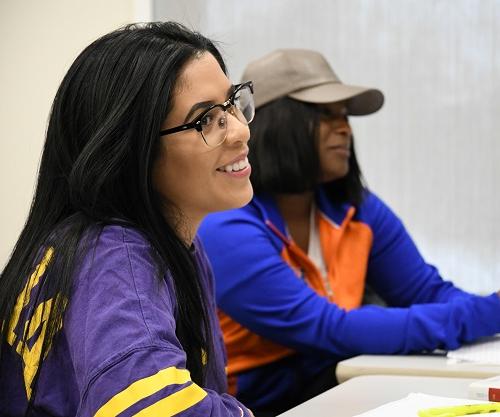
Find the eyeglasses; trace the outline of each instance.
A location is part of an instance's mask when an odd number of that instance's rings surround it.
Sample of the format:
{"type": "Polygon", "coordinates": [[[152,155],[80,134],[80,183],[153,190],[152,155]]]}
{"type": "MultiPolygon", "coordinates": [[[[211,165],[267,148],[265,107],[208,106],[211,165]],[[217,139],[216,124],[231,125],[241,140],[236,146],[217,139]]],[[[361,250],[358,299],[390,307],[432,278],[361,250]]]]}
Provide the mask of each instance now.
{"type": "Polygon", "coordinates": [[[167,129],[160,131],[160,136],[168,135],[174,133],[191,129],[196,129],[201,135],[205,143],[210,147],[215,147],[220,145],[226,140],[227,134],[227,110],[242,123],[247,125],[253,120],[255,112],[255,106],[253,96],[253,85],[251,81],[236,85],[235,84],[234,91],[224,103],[212,105],[198,116],[191,122],[172,128],[167,129]]]}

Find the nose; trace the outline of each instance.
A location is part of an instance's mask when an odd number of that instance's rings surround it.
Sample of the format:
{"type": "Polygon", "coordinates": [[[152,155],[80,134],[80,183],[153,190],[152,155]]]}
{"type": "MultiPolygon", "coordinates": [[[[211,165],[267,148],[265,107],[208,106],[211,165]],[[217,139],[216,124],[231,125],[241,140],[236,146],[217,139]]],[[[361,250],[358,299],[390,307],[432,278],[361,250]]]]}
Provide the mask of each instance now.
{"type": "Polygon", "coordinates": [[[250,137],[249,125],[239,120],[237,116],[233,112],[227,111],[228,119],[227,130],[226,143],[231,144],[240,143],[245,144],[249,141],[250,137]]]}
{"type": "Polygon", "coordinates": [[[345,117],[341,119],[336,119],[333,124],[333,129],[336,134],[344,136],[351,136],[352,134],[352,130],[348,121],[345,117]]]}

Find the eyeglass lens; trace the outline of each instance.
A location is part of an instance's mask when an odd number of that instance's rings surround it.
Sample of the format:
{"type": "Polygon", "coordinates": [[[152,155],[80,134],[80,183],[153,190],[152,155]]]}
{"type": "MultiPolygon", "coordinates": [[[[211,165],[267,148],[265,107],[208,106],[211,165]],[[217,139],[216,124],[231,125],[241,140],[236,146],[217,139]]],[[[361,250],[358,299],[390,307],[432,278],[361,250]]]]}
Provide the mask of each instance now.
{"type": "MultiPolygon", "coordinates": [[[[216,146],[222,143],[226,139],[227,131],[227,113],[221,106],[217,106],[205,113],[201,120],[202,134],[204,139],[209,146],[216,146]]],[[[228,109],[240,122],[247,124],[252,121],[255,111],[252,93],[249,86],[245,86],[236,92],[234,99],[234,105],[228,109]]]]}

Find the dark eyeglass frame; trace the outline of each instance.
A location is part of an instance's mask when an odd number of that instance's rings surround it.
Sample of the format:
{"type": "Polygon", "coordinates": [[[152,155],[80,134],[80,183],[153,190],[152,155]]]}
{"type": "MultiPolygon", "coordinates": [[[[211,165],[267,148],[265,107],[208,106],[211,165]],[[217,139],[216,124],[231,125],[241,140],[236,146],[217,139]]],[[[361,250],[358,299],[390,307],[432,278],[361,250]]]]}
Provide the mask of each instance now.
{"type": "Polygon", "coordinates": [[[214,108],[219,107],[225,112],[234,105],[235,96],[242,88],[249,87],[252,94],[253,94],[253,85],[252,81],[247,81],[247,82],[235,85],[234,90],[227,100],[224,103],[212,105],[204,111],[192,121],[188,123],[171,128],[160,131],[159,134],[161,136],[167,135],[191,129],[195,129],[201,134],[204,141],[206,144],[206,141],[202,133],[202,126],[201,122],[205,115],[214,109],[214,108]]]}

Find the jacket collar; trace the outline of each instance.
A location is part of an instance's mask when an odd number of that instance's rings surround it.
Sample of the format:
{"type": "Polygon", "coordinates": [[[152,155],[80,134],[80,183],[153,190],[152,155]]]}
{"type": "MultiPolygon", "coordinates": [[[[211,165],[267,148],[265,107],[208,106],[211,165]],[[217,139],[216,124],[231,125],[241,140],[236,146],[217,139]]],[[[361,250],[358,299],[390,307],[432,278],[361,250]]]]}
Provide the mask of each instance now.
{"type": "MultiPolygon", "coordinates": [[[[269,194],[261,194],[254,197],[250,204],[254,206],[261,214],[262,218],[265,222],[271,222],[279,231],[282,235],[287,236],[285,223],[274,198],[269,194]]],[[[315,193],[315,200],[317,208],[336,225],[340,226],[346,217],[351,205],[347,203],[339,204],[332,203],[328,198],[322,186],[319,186],[315,193]]]]}

